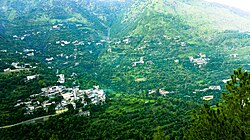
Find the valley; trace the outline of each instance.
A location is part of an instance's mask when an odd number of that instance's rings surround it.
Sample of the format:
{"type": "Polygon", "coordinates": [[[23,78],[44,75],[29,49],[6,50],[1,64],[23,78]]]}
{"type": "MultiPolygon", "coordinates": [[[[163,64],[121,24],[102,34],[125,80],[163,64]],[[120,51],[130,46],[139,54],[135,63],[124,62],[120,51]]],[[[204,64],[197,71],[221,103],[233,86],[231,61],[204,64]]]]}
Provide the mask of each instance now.
{"type": "Polygon", "coordinates": [[[0,126],[7,126],[42,116],[51,116],[48,120],[28,125],[19,125],[4,129],[0,128],[0,137],[8,139],[18,139],[17,135],[11,137],[11,132],[18,130],[17,134],[22,135],[22,139],[53,139],[87,139],[151,139],[157,136],[163,136],[167,139],[182,139],[192,125],[192,109],[198,109],[204,104],[208,104],[214,109],[224,98],[222,93],[228,93],[227,85],[232,79],[233,70],[243,67],[246,72],[250,70],[249,48],[250,44],[250,14],[239,12],[224,6],[197,0],[147,0],[105,1],[93,0],[89,1],[81,0],[70,0],[61,2],[57,0],[22,1],[22,2],[2,0],[4,5],[0,8],[0,94],[1,98],[0,109],[0,126]],[[63,88],[56,91],[48,91],[53,87],[63,88]],[[34,136],[35,130],[39,131],[39,137],[34,136]],[[61,112],[54,116],[57,112],[61,112]]]}

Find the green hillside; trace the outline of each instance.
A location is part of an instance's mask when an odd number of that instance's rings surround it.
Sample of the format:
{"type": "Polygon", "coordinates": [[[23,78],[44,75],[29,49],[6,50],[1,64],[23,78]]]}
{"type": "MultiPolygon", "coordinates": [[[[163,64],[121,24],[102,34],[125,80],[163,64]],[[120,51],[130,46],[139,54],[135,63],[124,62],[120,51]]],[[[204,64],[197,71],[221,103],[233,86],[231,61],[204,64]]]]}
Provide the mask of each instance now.
{"type": "Polygon", "coordinates": [[[195,138],[206,139],[240,139],[249,138],[248,131],[249,86],[250,54],[250,14],[227,6],[200,0],[59,0],[0,0],[0,112],[0,139],[142,139],[191,139],[195,138]],[[32,120],[46,115],[55,115],[49,119],[32,120]],[[50,91],[51,87],[58,87],[63,89],[54,92],[50,91]],[[237,67],[243,67],[244,72],[240,69],[231,74],[237,67]],[[94,98],[99,92],[100,88],[102,97],[94,98]],[[96,101],[105,96],[103,103],[96,101]],[[209,132],[207,132],[203,125],[208,125],[209,132]],[[233,126],[228,129],[222,126],[224,122],[226,127],[233,126]],[[233,129],[237,130],[237,134],[233,134],[233,129]],[[235,106],[236,112],[231,113],[235,106]],[[216,124],[214,131],[212,124],[216,124]]]}
{"type": "Polygon", "coordinates": [[[124,27],[121,31],[126,31],[125,29],[127,28],[138,20],[143,20],[145,13],[148,17],[152,11],[157,13],[164,14],[172,14],[173,16],[177,16],[181,18],[185,23],[201,31],[209,31],[214,30],[219,31],[228,30],[232,30],[249,31],[250,18],[250,14],[246,12],[245,13],[228,7],[216,4],[198,0],[192,0],[188,1],[184,0],[171,0],[167,1],[163,0],[148,0],[140,1],[134,0],[132,5],[123,13],[123,16],[120,22],[124,27]]]}

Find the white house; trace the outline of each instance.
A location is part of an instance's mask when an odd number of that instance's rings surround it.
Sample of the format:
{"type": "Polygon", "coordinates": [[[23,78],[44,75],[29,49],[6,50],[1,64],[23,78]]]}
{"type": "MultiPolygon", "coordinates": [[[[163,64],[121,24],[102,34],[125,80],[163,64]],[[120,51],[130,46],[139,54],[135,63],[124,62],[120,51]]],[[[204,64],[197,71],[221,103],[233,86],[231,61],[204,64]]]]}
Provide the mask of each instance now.
{"type": "Polygon", "coordinates": [[[28,81],[34,79],[38,76],[40,75],[30,75],[32,76],[27,76],[26,78],[28,81]]]}
{"type": "Polygon", "coordinates": [[[51,61],[55,58],[52,57],[50,58],[46,58],[46,61],[51,61]]]}
{"type": "Polygon", "coordinates": [[[65,78],[64,74],[60,74],[56,76],[59,76],[59,78],[57,82],[61,83],[61,84],[65,83],[65,78]]]}

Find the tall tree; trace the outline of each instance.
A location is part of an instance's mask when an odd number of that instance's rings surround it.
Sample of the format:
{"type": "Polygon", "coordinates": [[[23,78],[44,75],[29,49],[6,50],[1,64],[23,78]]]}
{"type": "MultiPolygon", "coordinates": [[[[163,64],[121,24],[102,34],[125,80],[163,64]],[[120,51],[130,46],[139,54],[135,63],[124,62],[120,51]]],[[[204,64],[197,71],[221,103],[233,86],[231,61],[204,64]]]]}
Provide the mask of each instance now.
{"type": "Polygon", "coordinates": [[[186,134],[185,139],[242,139],[240,140],[250,139],[250,115],[249,111],[250,107],[250,75],[247,71],[243,72],[241,67],[233,72],[235,73],[231,75],[231,80],[227,82],[226,87],[228,92],[223,94],[223,99],[222,103],[217,104],[215,108],[205,104],[199,111],[194,113],[193,117],[193,121],[192,125],[190,129],[186,134]]]}

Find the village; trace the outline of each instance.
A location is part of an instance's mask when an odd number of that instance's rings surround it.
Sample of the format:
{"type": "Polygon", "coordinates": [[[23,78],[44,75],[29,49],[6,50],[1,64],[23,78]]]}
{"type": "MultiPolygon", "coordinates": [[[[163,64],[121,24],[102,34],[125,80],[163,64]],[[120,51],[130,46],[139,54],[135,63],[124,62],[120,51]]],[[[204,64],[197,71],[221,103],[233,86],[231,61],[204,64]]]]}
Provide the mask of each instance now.
{"type": "MultiPolygon", "coordinates": [[[[95,40],[82,40],[75,38],[76,39],[59,38],[48,44],[57,47],[58,49],[67,47],[68,46],[74,47],[73,52],[68,52],[62,51],[55,54],[50,54],[43,58],[49,65],[48,69],[53,69],[55,65],[69,65],[70,59],[71,58],[75,60],[73,65],[69,68],[76,67],[83,62],[77,59],[87,53],[93,55],[95,52],[92,47],[98,47],[107,45],[107,55],[111,56],[111,61],[106,61],[112,64],[116,57],[119,58],[130,49],[136,54],[141,54],[139,55],[134,55],[123,61],[128,63],[128,68],[135,68],[133,70],[139,70],[141,66],[148,71],[157,67],[157,64],[166,65],[165,60],[163,64],[160,59],[152,54],[160,55],[152,49],[151,46],[157,45],[162,52],[178,48],[178,50],[186,50],[190,45],[189,43],[184,41],[181,36],[162,35],[151,38],[144,38],[143,40],[141,35],[130,36],[132,35],[121,38],[118,38],[110,40],[101,39],[95,40]],[[139,42],[142,41],[143,46],[133,47],[136,42],[139,42]],[[80,49],[82,46],[90,48],[85,53],[80,49]],[[62,63],[58,64],[58,59],[62,60],[62,63]],[[144,55],[148,53],[151,55],[144,55]]],[[[81,101],[82,104],[87,105],[84,97],[91,98],[91,103],[97,104],[105,102],[105,93],[103,96],[101,90],[97,89],[81,90],[78,88],[67,88],[63,86],[55,86],[53,87],[48,87],[42,90],[41,94],[31,96],[28,101],[23,102],[19,101],[16,105],[17,106],[24,104],[28,114],[32,114],[36,110],[40,108],[47,110],[52,105],[56,105],[55,109],[57,113],[68,110],[67,105],[71,104],[76,109],[76,101],[81,101]],[[47,98],[41,102],[37,100],[38,97],[47,98]],[[56,97],[62,98],[60,102],[54,101],[56,97]],[[100,93],[92,94],[92,93],[97,91],[100,93]],[[50,89],[54,87],[54,90],[50,89]]],[[[207,64],[212,63],[213,58],[209,55],[203,52],[199,52],[182,57],[168,53],[166,56],[166,60],[170,60],[167,64],[169,65],[174,62],[174,65],[178,66],[179,64],[186,63],[191,67],[205,68],[207,64]]],[[[13,63],[10,65],[16,69],[13,70],[9,68],[4,69],[4,72],[9,72],[23,70],[28,70],[31,68],[36,68],[36,66],[29,66],[29,64],[21,65],[17,63],[13,63]]],[[[221,91],[221,86],[209,86],[208,88],[200,89],[196,89],[193,93],[212,91],[221,91]]],[[[34,56],[38,51],[34,49],[23,48],[23,52],[15,52],[17,53],[24,54],[24,56],[34,56]]],[[[14,35],[13,38],[19,40],[23,40],[27,37],[40,34],[44,32],[33,32],[29,34],[26,33],[21,36],[14,35]]],[[[138,83],[142,82],[146,82],[150,80],[150,76],[136,75],[134,81],[138,83]]],[[[50,27],[50,31],[67,30],[66,25],[62,24],[58,24],[50,27]]],[[[163,87],[159,89],[159,94],[165,96],[171,93],[176,93],[172,90],[168,91],[163,87]]],[[[61,84],[65,82],[64,74],[60,74],[57,72],[59,78],[57,82],[61,84]]],[[[211,100],[215,97],[212,95],[199,97],[203,100],[211,100]]],[[[28,81],[40,76],[37,74],[25,77],[28,81]]],[[[158,90],[152,89],[148,90],[148,94],[155,94],[158,90]]],[[[237,58],[239,54],[227,54],[232,58],[237,58]]],[[[80,29],[83,25],[79,24],[73,25],[80,29]]],[[[90,32],[86,30],[83,34],[87,34],[90,32]]],[[[74,71],[71,75],[78,75],[74,71]]],[[[119,67],[123,65],[120,64],[115,67],[119,67]]],[[[222,80],[225,83],[229,80],[222,80]]],[[[163,67],[164,70],[168,70],[163,67]]]]}
{"type": "MultiPolygon", "coordinates": [[[[106,103],[105,102],[106,96],[103,89],[99,89],[99,86],[94,86],[92,89],[82,90],[77,87],[71,88],[67,88],[64,86],[51,86],[49,87],[43,88],[41,89],[41,93],[37,94],[31,94],[29,98],[24,101],[18,100],[16,105],[15,106],[15,107],[19,107],[21,106],[25,108],[26,112],[25,114],[28,115],[32,114],[37,110],[41,108],[46,111],[50,110],[48,109],[52,107],[53,107],[57,115],[58,114],[68,111],[69,107],[69,105],[72,105],[74,109],[78,109],[77,108],[76,102],[80,102],[83,106],[85,106],[89,104],[96,104],[94,105],[106,103]]],[[[90,114],[88,110],[87,112],[83,112],[81,113],[87,116],[91,115],[90,114]]]]}

